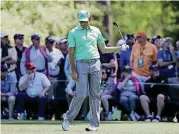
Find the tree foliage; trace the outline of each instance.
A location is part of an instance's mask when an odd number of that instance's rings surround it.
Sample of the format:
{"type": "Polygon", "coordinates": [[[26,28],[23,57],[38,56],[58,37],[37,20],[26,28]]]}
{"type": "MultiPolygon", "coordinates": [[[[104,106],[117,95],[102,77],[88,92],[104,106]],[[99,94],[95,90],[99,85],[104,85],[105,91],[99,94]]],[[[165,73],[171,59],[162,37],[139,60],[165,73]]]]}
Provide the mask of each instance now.
{"type": "MultiPolygon", "coordinates": [[[[111,7],[107,8],[106,6],[94,1],[89,2],[87,1],[28,1],[1,1],[1,31],[5,31],[10,35],[11,39],[15,33],[24,33],[25,37],[25,41],[28,45],[30,42],[30,35],[34,33],[38,33],[42,37],[42,41],[47,35],[51,35],[57,38],[58,37],[67,36],[68,31],[72,28],[78,24],[76,16],[78,11],[82,9],[88,9],[92,16],[92,25],[99,27],[103,34],[105,38],[108,38],[107,26],[104,26],[103,22],[103,18],[105,14],[112,14],[114,22],[115,20],[120,26],[123,34],[130,33],[134,33],[139,30],[143,30],[146,31],[149,37],[159,34],[163,36],[172,36],[176,40],[178,35],[179,27],[179,2],[166,2],[162,1],[158,2],[151,2],[115,1],[111,2],[111,7]]],[[[121,38],[117,30],[113,27],[114,42],[118,42],[116,41],[121,38]]]]}

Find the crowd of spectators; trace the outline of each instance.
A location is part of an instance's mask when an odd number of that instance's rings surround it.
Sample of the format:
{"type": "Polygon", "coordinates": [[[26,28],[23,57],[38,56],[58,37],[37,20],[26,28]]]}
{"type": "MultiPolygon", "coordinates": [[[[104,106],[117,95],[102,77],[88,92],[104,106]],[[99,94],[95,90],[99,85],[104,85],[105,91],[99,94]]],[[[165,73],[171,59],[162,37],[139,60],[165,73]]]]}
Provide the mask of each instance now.
{"type": "MultiPolygon", "coordinates": [[[[101,98],[101,120],[112,120],[111,115],[116,110],[122,111],[122,115],[116,115],[121,116],[121,120],[128,119],[126,120],[136,121],[140,120],[157,122],[164,121],[164,117],[170,118],[175,116],[178,111],[179,103],[179,41],[176,42],[176,46],[171,37],[162,37],[158,35],[153,37],[149,41],[145,32],[137,32],[135,35],[131,34],[124,35],[125,42],[129,47],[129,49],[116,54],[115,53],[103,54],[99,49],[102,72],[101,83],[101,90],[100,94],[101,98]]],[[[31,37],[32,44],[28,47],[24,47],[24,35],[19,33],[14,35],[14,45],[11,45],[8,36],[8,34],[1,32],[1,105],[1,119],[7,119],[12,120],[17,119],[21,120],[30,119],[34,119],[43,120],[47,119],[52,120],[57,120],[62,119],[62,115],[66,112],[72,99],[75,94],[75,81],[72,80],[68,53],[68,40],[64,37],[54,40],[51,36],[45,37],[45,45],[40,45],[41,37],[37,34],[33,34],[31,37]]],[[[82,120],[89,120],[89,100],[87,96],[84,102],[77,119],[82,120]]],[[[110,47],[110,42],[106,39],[105,44],[110,47]]],[[[120,39],[116,44],[120,45],[121,41],[120,39]]]]}

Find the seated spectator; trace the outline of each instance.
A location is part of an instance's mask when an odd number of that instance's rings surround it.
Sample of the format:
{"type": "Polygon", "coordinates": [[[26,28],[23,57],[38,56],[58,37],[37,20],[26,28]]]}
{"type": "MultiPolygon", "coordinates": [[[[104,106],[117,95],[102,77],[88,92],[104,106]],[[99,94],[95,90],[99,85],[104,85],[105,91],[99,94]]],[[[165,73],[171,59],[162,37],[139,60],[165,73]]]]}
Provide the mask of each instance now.
{"type": "Polygon", "coordinates": [[[123,69],[122,73],[122,77],[119,81],[117,88],[118,89],[121,91],[120,96],[120,103],[124,108],[124,110],[128,113],[130,113],[130,115],[129,115],[131,120],[134,121],[138,120],[138,115],[135,111],[136,105],[137,100],[139,99],[138,95],[140,94],[140,86],[139,81],[136,77],[132,76],[131,70],[129,66],[125,66],[123,69]]]}
{"type": "Polygon", "coordinates": [[[18,109],[18,113],[20,113],[20,120],[23,120],[24,118],[24,106],[25,101],[30,101],[32,100],[37,101],[39,108],[39,115],[38,120],[44,120],[44,115],[47,98],[47,94],[46,94],[49,89],[51,85],[49,79],[42,73],[36,72],[35,67],[35,66],[32,62],[28,62],[26,65],[27,73],[20,78],[19,85],[19,90],[22,91],[26,91],[24,92],[19,92],[18,96],[17,97],[18,109]]]}
{"type": "Polygon", "coordinates": [[[101,97],[102,105],[103,105],[106,112],[105,114],[107,118],[108,117],[109,111],[109,104],[108,100],[111,99],[115,98],[112,96],[113,91],[114,93],[115,88],[116,84],[115,86],[114,77],[112,76],[110,76],[107,81],[106,83],[106,87],[104,87],[103,91],[101,93],[101,97]]]}
{"type": "MultiPolygon", "coordinates": [[[[8,68],[7,68],[6,64],[1,64],[1,102],[4,103],[2,102],[6,101],[8,102],[9,110],[9,120],[13,120],[13,110],[15,102],[16,85],[16,83],[13,78],[12,76],[7,73],[8,68]]],[[[2,106],[1,108],[3,108],[2,106]]]]}
{"type": "Polygon", "coordinates": [[[162,50],[158,52],[157,56],[159,69],[160,73],[160,77],[164,79],[165,78],[175,77],[176,75],[176,69],[175,71],[176,67],[175,69],[176,65],[175,67],[176,62],[174,49],[172,45],[170,40],[168,39],[163,39],[162,42],[162,50]]]}
{"type": "Polygon", "coordinates": [[[145,95],[141,95],[140,98],[141,105],[146,115],[147,116],[145,121],[150,122],[150,121],[154,122],[158,122],[161,121],[161,114],[165,105],[165,103],[167,99],[167,94],[166,96],[167,90],[167,86],[161,84],[166,84],[168,83],[167,80],[162,80],[159,76],[159,71],[157,67],[153,65],[151,68],[151,78],[145,82],[144,87],[146,93],[145,95]],[[157,103],[157,116],[153,119],[152,120],[152,116],[150,112],[149,106],[153,101],[157,103]]]}

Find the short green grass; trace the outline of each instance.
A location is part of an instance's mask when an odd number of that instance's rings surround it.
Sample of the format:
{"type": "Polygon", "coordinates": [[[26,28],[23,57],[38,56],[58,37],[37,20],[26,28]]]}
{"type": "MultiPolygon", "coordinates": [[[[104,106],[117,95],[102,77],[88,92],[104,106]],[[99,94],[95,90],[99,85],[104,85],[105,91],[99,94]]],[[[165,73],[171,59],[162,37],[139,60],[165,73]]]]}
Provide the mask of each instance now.
{"type": "Polygon", "coordinates": [[[155,123],[135,122],[131,122],[113,121],[109,121],[101,122],[100,127],[99,127],[97,132],[85,132],[85,127],[89,126],[88,122],[76,121],[74,121],[70,129],[70,131],[66,131],[64,132],[61,127],[61,121],[19,121],[15,120],[15,121],[2,120],[1,123],[1,130],[2,134],[86,134],[90,133],[101,134],[179,134],[179,124],[177,123],[155,123]]]}

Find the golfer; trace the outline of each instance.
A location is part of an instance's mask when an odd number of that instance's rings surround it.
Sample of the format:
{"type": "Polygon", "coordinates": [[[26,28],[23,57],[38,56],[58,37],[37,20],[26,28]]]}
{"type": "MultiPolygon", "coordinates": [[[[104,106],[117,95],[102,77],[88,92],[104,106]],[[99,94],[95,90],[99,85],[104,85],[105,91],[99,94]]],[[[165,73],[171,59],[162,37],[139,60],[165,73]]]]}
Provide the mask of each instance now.
{"type": "Polygon", "coordinates": [[[119,47],[106,47],[103,37],[99,29],[90,25],[91,18],[89,12],[85,10],[82,10],[78,12],[77,17],[80,24],[69,32],[68,36],[69,58],[72,74],[72,79],[76,81],[76,93],[73,98],[70,105],[69,110],[63,115],[64,121],[63,119],[62,127],[64,131],[68,131],[69,129],[70,124],[78,114],[83,102],[88,95],[89,95],[89,101],[91,117],[90,126],[84,130],[89,131],[96,131],[98,126],[99,126],[100,120],[100,106],[101,102],[100,97],[100,93],[101,71],[101,64],[99,59],[100,57],[98,52],[98,48],[104,53],[110,53],[114,52],[117,53],[119,52],[121,48],[119,47]]]}

